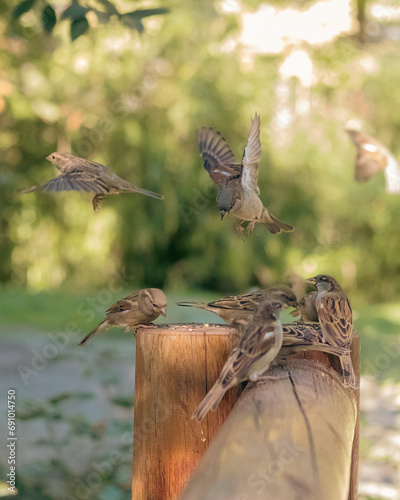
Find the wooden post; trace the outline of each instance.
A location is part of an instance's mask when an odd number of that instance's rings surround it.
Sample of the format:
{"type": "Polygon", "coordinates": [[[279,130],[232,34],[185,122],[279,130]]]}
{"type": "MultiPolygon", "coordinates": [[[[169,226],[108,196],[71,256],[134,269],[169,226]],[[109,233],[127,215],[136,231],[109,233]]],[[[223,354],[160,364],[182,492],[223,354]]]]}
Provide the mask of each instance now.
{"type": "MultiPolygon", "coordinates": [[[[343,388],[340,377],[332,367],[339,368],[338,358],[315,352],[307,352],[288,359],[272,370],[268,379],[249,384],[208,450],[180,500],[352,500],[357,499],[358,453],[358,391],[343,388]]],[[[359,336],[353,340],[353,361],[357,375],[359,366],[359,336]]],[[[198,424],[197,433],[201,434],[205,426],[198,424]]]]}
{"type": "Polygon", "coordinates": [[[132,500],[176,500],[211,442],[237,400],[242,388],[229,391],[216,412],[209,415],[201,427],[190,417],[192,413],[216,380],[228,356],[236,344],[238,336],[236,330],[222,325],[161,325],[138,328],[136,332],[136,357],[132,496],[132,500]]]}

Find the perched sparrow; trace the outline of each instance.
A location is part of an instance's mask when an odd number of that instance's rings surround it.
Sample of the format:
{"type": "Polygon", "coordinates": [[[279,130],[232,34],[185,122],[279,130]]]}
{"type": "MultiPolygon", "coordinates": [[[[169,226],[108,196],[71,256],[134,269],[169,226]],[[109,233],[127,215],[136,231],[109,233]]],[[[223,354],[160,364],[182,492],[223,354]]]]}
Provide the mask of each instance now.
{"type": "Polygon", "coordinates": [[[314,291],[308,294],[304,297],[298,301],[298,309],[290,313],[294,317],[300,316],[299,322],[319,322],[316,306],[316,302],[317,292],[314,291]]]}
{"type": "Polygon", "coordinates": [[[355,163],[355,180],[361,182],[366,181],[378,171],[384,170],[386,181],[386,191],[393,194],[400,193],[400,168],[397,161],[389,150],[381,143],[373,137],[358,131],[352,130],[347,130],[352,140],[357,148],[357,153],[355,163]]]}
{"type": "Polygon", "coordinates": [[[233,327],[241,331],[246,328],[248,324],[252,319],[259,305],[264,301],[269,299],[273,300],[277,300],[288,306],[297,307],[297,300],[295,294],[289,287],[283,286],[273,286],[259,291],[241,295],[227,297],[210,303],[196,302],[177,302],[178,306],[194,307],[209,311],[214,313],[233,327]]]}
{"type": "Polygon", "coordinates": [[[348,353],[340,357],[343,378],[345,387],[358,388],[356,377],[354,372],[350,355],[350,349],[353,335],[352,316],[352,310],[349,302],[344,292],[334,278],[326,275],[318,275],[307,280],[307,283],[317,287],[317,292],[316,305],[319,321],[325,342],[332,346],[347,349],[348,353]]]}
{"type": "Polygon", "coordinates": [[[167,300],[163,292],[156,288],[146,288],[132,294],[112,305],[106,312],[106,317],[101,323],[82,339],[78,345],[83,345],[96,333],[108,329],[113,326],[124,328],[126,332],[142,324],[149,324],[161,314],[166,317],[167,300]]]}
{"type": "Polygon", "coordinates": [[[202,420],[210,410],[215,410],[227,390],[246,380],[256,381],[259,375],[266,371],[280,350],[282,343],[282,326],[279,319],[282,303],[274,300],[267,300],[259,305],[253,319],[247,329],[236,348],[232,351],[225,364],[218,379],[194,412],[192,418],[198,421],[202,420]]]}
{"type": "Polygon", "coordinates": [[[114,173],[101,164],[80,158],[68,153],[61,153],[55,152],[48,156],[46,159],[53,163],[60,172],[59,176],[41,186],[35,186],[21,192],[24,194],[39,189],[46,191],[69,191],[71,190],[95,193],[92,203],[95,211],[103,199],[110,194],[118,194],[122,192],[136,192],[160,200],[164,198],[162,195],[137,187],[122,179],[114,173]]]}
{"type": "Polygon", "coordinates": [[[297,354],[304,351],[320,351],[338,356],[341,356],[349,353],[348,349],[330,345],[326,343],[320,325],[315,323],[311,324],[297,323],[286,324],[282,326],[283,330],[283,340],[282,347],[278,355],[278,358],[284,358],[291,355],[297,354]]]}
{"type": "Polygon", "coordinates": [[[293,227],[280,221],[270,214],[263,205],[259,197],[260,191],[258,185],[258,164],[262,155],[260,136],[260,116],[256,114],[252,121],[250,134],[241,164],[237,162],[231,149],[225,139],[211,128],[203,128],[197,132],[197,137],[199,148],[205,167],[211,178],[218,186],[217,204],[219,208],[222,220],[229,212],[241,220],[238,228],[242,231],[241,224],[245,221],[250,221],[247,228],[248,233],[253,230],[255,222],[262,222],[271,233],[279,233],[283,231],[293,231],[293,227]]]}

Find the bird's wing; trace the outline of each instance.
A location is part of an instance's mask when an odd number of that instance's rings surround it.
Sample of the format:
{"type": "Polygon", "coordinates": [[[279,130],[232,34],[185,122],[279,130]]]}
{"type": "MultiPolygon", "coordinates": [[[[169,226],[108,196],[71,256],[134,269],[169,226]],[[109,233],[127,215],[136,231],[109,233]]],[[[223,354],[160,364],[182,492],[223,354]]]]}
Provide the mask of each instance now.
{"type": "Polygon", "coordinates": [[[277,339],[276,338],[275,325],[271,323],[258,324],[252,323],[248,328],[241,339],[238,348],[242,351],[245,356],[255,359],[263,355],[271,348],[275,345],[277,339]]]}
{"type": "Polygon", "coordinates": [[[328,343],[342,347],[349,347],[352,337],[353,330],[352,325],[352,310],[349,302],[342,292],[329,292],[317,301],[317,310],[320,323],[325,339],[328,343]]]}
{"type": "Polygon", "coordinates": [[[258,185],[258,164],[262,156],[262,151],[260,137],[260,116],[256,114],[251,124],[251,130],[245,150],[242,162],[243,166],[242,181],[243,188],[248,189],[253,189],[257,194],[261,194],[258,185]]]}
{"type": "Polygon", "coordinates": [[[203,160],[204,166],[213,181],[217,184],[219,188],[223,187],[228,181],[236,178],[240,178],[242,171],[242,167],[238,164],[230,147],[226,141],[219,132],[215,132],[212,128],[203,128],[197,131],[197,139],[201,156],[203,160]]]}
{"type": "Polygon", "coordinates": [[[267,351],[276,345],[276,336],[273,325],[269,328],[262,325],[251,325],[246,332],[245,337],[245,343],[241,340],[238,347],[236,347],[222,369],[219,379],[223,388],[227,388],[243,380],[249,375],[251,366],[260,358],[265,355],[267,351]]]}
{"type": "Polygon", "coordinates": [[[109,193],[109,189],[106,183],[99,176],[87,171],[79,166],[73,166],[64,170],[64,172],[57,177],[42,185],[40,189],[44,191],[69,191],[73,190],[78,191],[84,191],[97,194],[105,194],[109,193]]]}
{"type": "Polygon", "coordinates": [[[255,311],[259,304],[263,299],[262,293],[258,292],[252,292],[252,293],[241,295],[235,296],[231,296],[212,302],[208,303],[208,306],[223,309],[229,309],[249,311],[255,311]]]}
{"type": "Polygon", "coordinates": [[[355,179],[360,182],[368,180],[375,173],[386,168],[389,162],[388,151],[378,140],[373,137],[358,131],[348,130],[348,132],[357,149],[357,153],[355,163],[355,179]]]}
{"type": "Polygon", "coordinates": [[[106,313],[108,314],[111,313],[115,313],[132,310],[137,304],[138,302],[138,292],[136,292],[118,301],[107,309],[106,313]]]}
{"type": "Polygon", "coordinates": [[[283,331],[283,346],[291,345],[298,343],[324,343],[324,337],[320,325],[307,324],[299,323],[294,323],[290,324],[282,325],[283,331]]]}
{"type": "Polygon", "coordinates": [[[283,325],[283,340],[281,349],[278,355],[280,357],[285,357],[307,351],[318,351],[323,352],[337,356],[342,356],[349,353],[349,348],[341,347],[325,343],[324,335],[319,325],[310,324],[306,325],[302,323],[293,323],[288,325],[283,325]]]}

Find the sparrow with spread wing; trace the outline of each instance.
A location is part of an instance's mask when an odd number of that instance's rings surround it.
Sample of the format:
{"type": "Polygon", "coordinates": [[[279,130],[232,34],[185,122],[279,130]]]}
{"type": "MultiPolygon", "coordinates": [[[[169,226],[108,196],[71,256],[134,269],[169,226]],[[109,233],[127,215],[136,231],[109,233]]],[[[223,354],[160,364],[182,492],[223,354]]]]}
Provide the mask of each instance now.
{"type": "Polygon", "coordinates": [[[245,294],[223,298],[216,301],[207,303],[201,302],[178,302],[177,305],[181,306],[198,308],[215,313],[222,319],[228,323],[233,327],[241,331],[245,328],[252,319],[260,303],[268,299],[277,300],[288,306],[297,307],[297,300],[293,291],[287,286],[279,285],[281,286],[272,286],[262,290],[245,294]]]}
{"type": "Polygon", "coordinates": [[[198,421],[202,420],[210,410],[215,410],[227,390],[247,380],[257,381],[258,377],[268,369],[280,350],[282,343],[282,326],[279,319],[282,303],[274,300],[267,300],[259,305],[253,319],[241,339],[238,345],[229,356],[216,382],[193,413],[192,418],[198,421]]]}
{"type": "Polygon", "coordinates": [[[114,326],[123,328],[127,331],[140,325],[145,325],[149,324],[154,320],[158,318],[160,314],[166,318],[167,300],[165,294],[160,290],[156,288],[147,288],[131,294],[125,298],[118,301],[109,308],[106,312],[106,317],[101,323],[82,339],[78,345],[82,345],[86,344],[94,334],[108,329],[114,326]]]}
{"type": "Polygon", "coordinates": [[[229,145],[219,132],[215,132],[212,128],[203,128],[197,131],[197,137],[199,148],[205,167],[211,178],[218,186],[217,202],[222,220],[228,212],[241,220],[238,228],[242,231],[241,224],[245,221],[250,221],[247,227],[248,232],[252,231],[256,222],[263,223],[272,234],[276,233],[292,231],[293,227],[275,218],[263,205],[259,197],[260,191],[258,185],[258,164],[262,155],[260,136],[260,116],[256,114],[254,119],[252,119],[250,135],[243,156],[242,162],[238,163],[229,145]]]}
{"type": "Polygon", "coordinates": [[[319,322],[316,306],[316,302],[317,292],[313,291],[302,298],[298,302],[298,308],[294,311],[290,313],[293,317],[299,316],[299,322],[319,322]]]}
{"type": "Polygon", "coordinates": [[[157,199],[164,199],[163,195],[140,188],[122,179],[106,167],[98,163],[77,157],[69,153],[63,153],[55,152],[45,158],[53,163],[60,172],[60,175],[41,186],[35,186],[21,192],[23,194],[29,193],[38,189],[45,191],[84,191],[95,194],[92,203],[95,211],[101,202],[107,195],[132,192],[136,192],[157,199]]]}
{"type": "Polygon", "coordinates": [[[307,280],[307,283],[316,286],[317,290],[316,306],[320,325],[325,342],[330,345],[335,347],[339,347],[348,350],[347,354],[340,356],[340,360],[342,369],[343,382],[345,387],[359,388],[352,364],[350,353],[351,344],[353,336],[352,311],[349,301],[344,292],[338,283],[333,277],[326,275],[318,275],[307,280]]]}
{"type": "Polygon", "coordinates": [[[351,138],[357,149],[357,153],[355,161],[355,177],[356,181],[361,182],[367,181],[376,173],[382,170],[384,171],[386,182],[386,192],[394,194],[400,193],[400,167],[397,161],[390,151],[379,141],[373,137],[362,132],[354,130],[346,130],[351,138]]]}

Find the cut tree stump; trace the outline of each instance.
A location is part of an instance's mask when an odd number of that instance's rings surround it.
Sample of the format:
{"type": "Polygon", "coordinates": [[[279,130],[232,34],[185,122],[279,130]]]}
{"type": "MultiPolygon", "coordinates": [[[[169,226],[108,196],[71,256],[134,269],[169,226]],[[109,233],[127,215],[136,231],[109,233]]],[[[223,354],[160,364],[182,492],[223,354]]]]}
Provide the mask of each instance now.
{"type": "Polygon", "coordinates": [[[200,427],[190,416],[216,380],[227,358],[237,342],[238,336],[236,330],[222,325],[161,325],[137,328],[136,333],[136,353],[135,386],[133,461],[132,500],[176,500],[237,400],[241,390],[240,386],[228,393],[217,410],[208,416],[200,427]]]}
{"type": "MultiPolygon", "coordinates": [[[[339,358],[311,351],[289,358],[268,372],[268,379],[249,384],[208,450],[180,499],[189,500],[356,500],[358,477],[358,447],[359,391],[343,388],[340,378],[336,370],[340,371],[339,358]]],[[[352,354],[353,364],[359,380],[359,336],[353,339],[352,354]]],[[[207,424],[198,424],[196,431],[199,436],[207,424]]]]}

